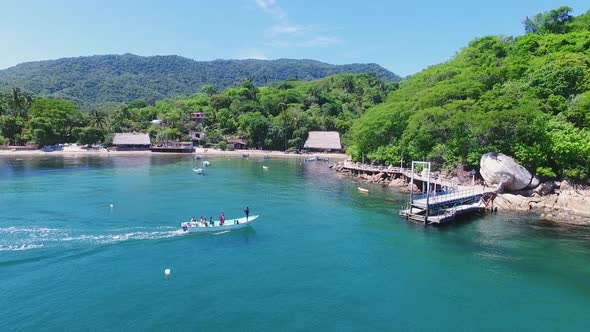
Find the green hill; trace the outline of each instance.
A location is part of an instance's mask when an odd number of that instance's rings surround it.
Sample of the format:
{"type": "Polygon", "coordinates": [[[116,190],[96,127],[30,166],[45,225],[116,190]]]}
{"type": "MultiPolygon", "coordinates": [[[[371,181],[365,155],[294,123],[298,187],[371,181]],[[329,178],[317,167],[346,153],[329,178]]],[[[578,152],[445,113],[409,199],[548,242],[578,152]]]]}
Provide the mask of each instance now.
{"type": "Polygon", "coordinates": [[[440,167],[462,164],[477,166],[481,155],[486,152],[501,152],[515,156],[522,163],[544,177],[566,177],[586,180],[590,175],[590,12],[577,17],[570,16],[571,8],[563,7],[524,20],[526,34],[518,37],[490,36],[474,40],[451,60],[431,67],[402,81],[398,90],[390,94],[386,102],[367,111],[353,126],[350,153],[357,159],[364,157],[374,161],[397,164],[401,160],[430,160],[440,167]]]}
{"type": "Polygon", "coordinates": [[[204,85],[209,84],[220,90],[238,84],[242,78],[248,78],[258,85],[265,85],[269,83],[288,79],[313,80],[340,73],[354,73],[375,72],[378,77],[391,81],[399,81],[400,77],[375,64],[363,64],[333,65],[311,60],[280,59],[276,60],[228,60],[198,61],[178,56],[158,56],[144,57],[131,54],[122,55],[101,55],[25,63],[0,71],[0,89],[5,91],[15,86],[41,96],[49,96],[69,100],[83,106],[94,105],[106,102],[129,102],[136,99],[140,99],[150,102],[161,99],[192,95],[204,85]]]}

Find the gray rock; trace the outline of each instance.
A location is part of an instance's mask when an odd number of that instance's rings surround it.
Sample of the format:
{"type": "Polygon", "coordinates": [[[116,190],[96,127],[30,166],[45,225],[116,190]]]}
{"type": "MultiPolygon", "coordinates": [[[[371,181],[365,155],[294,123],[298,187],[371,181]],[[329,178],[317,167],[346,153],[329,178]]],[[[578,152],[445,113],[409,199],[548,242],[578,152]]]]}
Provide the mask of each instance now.
{"type": "Polygon", "coordinates": [[[542,183],[538,186],[538,187],[534,189],[534,192],[540,195],[545,196],[553,193],[554,191],[554,182],[552,181],[547,181],[542,183]]]}
{"type": "Polygon", "coordinates": [[[515,162],[514,159],[503,154],[487,153],[482,156],[480,162],[480,173],[488,185],[497,185],[499,192],[509,191],[510,192],[536,188],[539,184],[539,180],[522,166],[515,162]]]}

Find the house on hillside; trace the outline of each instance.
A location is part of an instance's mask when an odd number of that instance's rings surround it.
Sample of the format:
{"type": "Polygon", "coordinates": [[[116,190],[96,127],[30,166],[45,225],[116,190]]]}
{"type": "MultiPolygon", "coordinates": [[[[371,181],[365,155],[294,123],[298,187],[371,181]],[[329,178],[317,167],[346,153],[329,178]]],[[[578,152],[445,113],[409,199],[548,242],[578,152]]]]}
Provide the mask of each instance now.
{"type": "Polygon", "coordinates": [[[206,114],[203,112],[193,112],[195,113],[191,113],[191,119],[196,122],[196,123],[201,124],[203,123],[205,118],[206,118],[206,114]]]}
{"type": "Polygon", "coordinates": [[[206,134],[204,132],[194,131],[190,131],[189,134],[189,139],[192,143],[193,146],[200,146],[202,141],[202,140],[206,138],[206,134]]]}
{"type": "Polygon", "coordinates": [[[339,133],[335,131],[310,131],[308,134],[308,138],[304,144],[304,148],[311,151],[338,152],[342,150],[339,133]]]}
{"type": "Polygon", "coordinates": [[[149,150],[151,145],[150,135],[146,133],[115,133],[113,139],[113,147],[115,147],[117,151],[128,151],[149,150]]]}
{"type": "Polygon", "coordinates": [[[242,150],[247,149],[247,144],[245,140],[238,138],[234,139],[228,139],[227,141],[229,146],[236,150],[242,150]]]}

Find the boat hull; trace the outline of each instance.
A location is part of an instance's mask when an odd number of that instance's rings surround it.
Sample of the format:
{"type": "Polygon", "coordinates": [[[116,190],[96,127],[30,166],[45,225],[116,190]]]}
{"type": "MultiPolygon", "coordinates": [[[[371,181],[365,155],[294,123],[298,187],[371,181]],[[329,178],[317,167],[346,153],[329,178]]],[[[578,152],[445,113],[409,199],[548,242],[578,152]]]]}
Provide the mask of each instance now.
{"type": "Polygon", "coordinates": [[[249,216],[247,220],[246,217],[233,219],[226,219],[224,225],[220,225],[219,220],[214,221],[214,226],[210,226],[208,222],[207,224],[208,226],[194,225],[189,222],[185,222],[181,223],[181,227],[183,232],[194,233],[209,233],[226,231],[239,229],[247,227],[251,225],[253,221],[257,219],[260,216],[256,215],[254,216],[249,216]]]}

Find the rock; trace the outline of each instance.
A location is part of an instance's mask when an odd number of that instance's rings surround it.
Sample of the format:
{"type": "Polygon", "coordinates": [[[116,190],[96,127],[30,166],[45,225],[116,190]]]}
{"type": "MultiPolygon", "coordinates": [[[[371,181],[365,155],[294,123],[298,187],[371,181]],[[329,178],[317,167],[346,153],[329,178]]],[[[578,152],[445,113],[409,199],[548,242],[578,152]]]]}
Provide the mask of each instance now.
{"type": "Polygon", "coordinates": [[[481,157],[480,164],[480,173],[488,185],[498,185],[498,192],[509,191],[507,192],[536,188],[539,184],[539,180],[523,167],[514,161],[514,159],[503,154],[487,153],[481,157]]]}
{"type": "Polygon", "coordinates": [[[551,181],[548,181],[541,183],[538,187],[533,190],[533,192],[538,194],[542,196],[545,196],[553,193],[554,191],[554,183],[551,181]]]}
{"type": "Polygon", "coordinates": [[[393,179],[389,184],[389,185],[387,186],[392,187],[400,188],[408,186],[408,182],[407,184],[406,181],[401,178],[396,178],[398,179],[393,179]]]}

